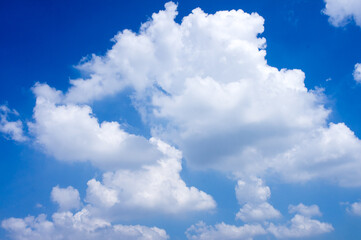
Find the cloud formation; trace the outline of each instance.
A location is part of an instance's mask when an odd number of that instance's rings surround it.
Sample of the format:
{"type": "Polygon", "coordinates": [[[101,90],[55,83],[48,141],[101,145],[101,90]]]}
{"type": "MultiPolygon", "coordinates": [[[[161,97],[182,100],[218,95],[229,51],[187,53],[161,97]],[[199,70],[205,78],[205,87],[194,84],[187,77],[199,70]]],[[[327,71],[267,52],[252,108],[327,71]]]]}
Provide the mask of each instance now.
{"type": "Polygon", "coordinates": [[[361,63],[356,63],[358,64],[355,64],[353,75],[354,79],[357,83],[361,83],[361,63]]]}
{"type": "Polygon", "coordinates": [[[145,164],[154,163],[163,155],[146,138],[128,133],[123,130],[118,122],[109,122],[105,121],[100,124],[88,105],[63,104],[63,94],[45,84],[36,84],[33,89],[36,96],[36,105],[34,109],[34,122],[29,124],[30,130],[35,137],[37,142],[48,154],[53,156],[59,160],[72,162],[73,161],[89,161],[94,165],[103,169],[116,169],[121,167],[130,168],[139,167],[145,164]]]}
{"type": "Polygon", "coordinates": [[[324,0],[326,4],[325,8],[323,11],[323,13],[329,16],[329,22],[336,27],[344,26],[353,20],[357,25],[361,27],[361,2],[357,0],[324,0]]]}
{"type": "MultiPolygon", "coordinates": [[[[256,236],[270,233],[279,238],[305,237],[333,231],[332,225],[311,218],[322,215],[317,206],[290,206],[289,211],[296,214],[287,225],[276,225],[267,221],[281,217],[281,213],[268,202],[271,192],[259,177],[275,174],[285,181],[302,182],[318,179],[330,181],[343,186],[361,186],[361,140],[343,123],[328,123],[328,117],[331,111],[324,106],[325,98],[322,89],[307,90],[304,83],[305,75],[301,70],[278,69],[268,65],[266,58],[266,40],[260,36],[264,30],[264,19],[256,13],[248,14],[241,10],[221,11],[208,15],[199,8],[195,9],[179,23],[174,20],[177,14],[177,5],[169,1],[161,12],[153,14],[151,19],[142,25],[138,34],[126,29],[115,36],[113,47],[103,56],[93,55],[79,64],[78,69],[88,77],[70,80],[71,87],[64,93],[45,84],[36,83],[33,89],[36,100],[32,122],[27,125],[36,142],[47,154],[61,161],[88,161],[105,172],[101,180],[94,179],[88,180],[84,208],[75,213],[69,211],[82,207],[79,192],[71,187],[65,189],[54,186],[51,197],[59,206],[59,211],[53,214],[50,222],[44,216],[6,219],[1,223],[14,239],[139,239],[168,239],[165,230],[141,226],[111,225],[113,219],[144,214],[178,214],[216,209],[216,203],[210,195],[194,187],[188,187],[180,176],[183,155],[189,167],[197,169],[215,169],[222,172],[231,172],[242,180],[237,181],[236,196],[241,207],[235,218],[254,223],[237,226],[221,223],[210,227],[202,222],[190,227],[185,234],[190,239],[251,239],[256,236]],[[99,121],[90,106],[92,102],[122,93],[126,89],[132,89],[131,101],[146,125],[151,128],[151,139],[126,132],[118,122],[99,121]]],[[[2,107],[0,130],[19,142],[23,135],[21,121],[9,122],[6,117],[10,110],[2,107]]],[[[327,1],[325,13],[330,14],[332,23],[339,26],[344,18],[331,16],[331,1],[327,1]]],[[[352,15],[357,24],[359,19],[352,15]]]]}
{"type": "Polygon", "coordinates": [[[207,226],[204,222],[200,222],[187,229],[186,235],[189,240],[216,240],[221,239],[228,240],[239,239],[252,240],[255,236],[267,234],[265,230],[261,225],[246,225],[238,227],[232,225],[228,225],[224,223],[217,224],[214,226],[207,226]]]}
{"type": "Polygon", "coordinates": [[[361,142],[349,128],[343,123],[334,124],[330,123],[329,127],[323,127],[315,130],[290,149],[274,158],[273,167],[289,181],[296,182],[303,182],[315,179],[323,179],[347,187],[361,185],[361,169],[359,168],[361,152],[361,142]]]}
{"type": "Polygon", "coordinates": [[[182,169],[181,162],[182,155],[180,151],[159,140],[150,139],[166,157],[159,159],[157,163],[153,165],[148,165],[139,170],[129,171],[131,170],[118,170],[114,172],[108,172],[103,175],[102,183],[93,179],[88,182],[87,196],[86,197],[87,202],[92,204],[95,208],[101,212],[107,211],[111,213],[119,213],[131,211],[143,215],[146,211],[161,213],[179,214],[198,211],[210,210],[215,208],[216,204],[212,197],[204,192],[194,187],[187,187],[185,182],[181,178],[179,174],[182,169]]]}
{"type": "Polygon", "coordinates": [[[88,210],[82,208],[82,210],[74,214],[70,212],[57,212],[52,215],[52,220],[50,221],[46,219],[46,215],[42,214],[37,217],[30,216],[22,219],[20,218],[10,218],[2,221],[1,226],[9,233],[9,237],[14,240],[48,240],[52,239],[65,240],[71,240],[75,239],[84,240],[122,239],[137,240],[164,240],[169,238],[164,230],[154,227],[148,227],[137,225],[112,225],[105,220],[93,217],[88,210]]]}
{"type": "Polygon", "coordinates": [[[316,216],[322,216],[321,212],[320,211],[318,206],[316,205],[307,206],[301,203],[300,204],[296,206],[292,205],[289,206],[289,213],[297,213],[303,216],[309,217],[316,216]]]}
{"type": "Polygon", "coordinates": [[[347,209],[348,212],[355,215],[361,216],[361,201],[357,202],[355,202],[350,205],[347,209]]]}
{"type": "Polygon", "coordinates": [[[318,206],[316,205],[307,206],[301,203],[297,206],[291,205],[289,207],[289,213],[295,213],[295,215],[290,221],[287,225],[275,225],[271,222],[267,230],[277,238],[282,239],[297,238],[301,238],[313,236],[330,232],[334,230],[333,226],[328,223],[324,223],[312,218],[314,216],[320,216],[322,215],[320,211],[318,206]]]}
{"type": "Polygon", "coordinates": [[[73,188],[72,186],[68,186],[67,188],[61,188],[58,186],[54,186],[51,192],[51,199],[59,205],[59,209],[62,211],[66,211],[70,210],[77,209],[81,206],[80,198],[78,190],[73,188]]]}
{"type": "Polygon", "coordinates": [[[330,232],[334,230],[331,224],[325,223],[319,221],[302,215],[296,214],[291,220],[289,226],[276,226],[272,222],[268,228],[268,231],[273,234],[277,238],[282,239],[297,238],[301,238],[313,236],[330,232]]]}
{"type": "Polygon", "coordinates": [[[281,213],[277,210],[270,204],[266,201],[271,197],[271,192],[269,187],[264,185],[263,181],[258,178],[251,178],[246,181],[238,180],[236,188],[236,196],[239,203],[243,205],[239,211],[236,215],[236,219],[240,219],[244,222],[251,222],[262,221],[281,217],[281,213]]]}
{"type": "MultiPolygon", "coordinates": [[[[148,146],[147,140],[139,136],[129,136],[120,130],[116,123],[105,123],[99,127],[97,121],[89,116],[92,112],[86,107],[77,105],[99,100],[110,95],[116,95],[129,88],[133,90],[132,101],[144,121],[151,129],[152,136],[163,140],[181,149],[188,165],[193,168],[236,172],[241,175],[250,175],[261,176],[271,172],[279,173],[286,181],[304,182],[314,179],[324,179],[344,186],[361,185],[359,156],[361,151],[360,141],[344,123],[328,123],[329,110],[324,107],[325,97],[321,89],[309,90],[304,85],[305,74],[300,70],[277,69],[268,65],[265,59],[266,51],[266,40],[260,36],[264,29],[264,19],[256,13],[248,14],[241,10],[221,11],[211,14],[205,14],[200,8],[195,9],[179,23],[174,21],[177,11],[177,6],[170,2],[165,5],[165,10],[153,14],[151,19],[142,25],[138,34],[125,29],[114,37],[115,45],[103,56],[92,55],[90,59],[82,61],[78,67],[88,77],[71,81],[72,85],[64,95],[62,101],[65,106],[55,107],[53,111],[73,111],[75,107],[84,117],[94,121],[100,132],[111,129],[139,144],[143,144],[150,153],[142,156],[155,156],[152,148],[148,146]]],[[[39,141],[43,135],[41,126],[37,132],[39,141]]],[[[47,148],[56,155],[61,155],[52,149],[48,143],[47,148]]],[[[134,162],[144,162],[137,157],[134,162]]],[[[121,145],[114,144],[118,149],[122,149],[121,145]]],[[[39,123],[42,116],[39,111],[39,123]]],[[[90,157],[98,155],[93,152],[90,157]]],[[[133,156],[135,151],[128,155],[133,156]]],[[[120,152],[114,151],[119,156],[120,152]]]]}
{"type": "Polygon", "coordinates": [[[11,110],[5,105],[0,105],[0,133],[4,134],[6,138],[7,137],[15,141],[22,142],[23,142],[27,140],[27,138],[24,134],[23,129],[23,124],[21,120],[13,121],[9,121],[8,119],[8,115],[13,115],[17,116],[19,115],[16,110],[11,110]]]}
{"type": "Polygon", "coordinates": [[[287,223],[283,225],[277,225],[266,221],[261,224],[246,224],[242,226],[229,225],[222,222],[213,226],[209,226],[202,222],[192,225],[186,232],[187,238],[191,240],[222,239],[230,240],[233,239],[245,239],[250,240],[259,235],[272,235],[279,239],[301,238],[317,236],[318,235],[328,233],[334,230],[331,224],[322,222],[311,218],[313,216],[317,216],[321,215],[318,206],[314,205],[310,206],[306,206],[302,204],[295,206],[289,205],[289,213],[296,213],[294,217],[287,223]]]}

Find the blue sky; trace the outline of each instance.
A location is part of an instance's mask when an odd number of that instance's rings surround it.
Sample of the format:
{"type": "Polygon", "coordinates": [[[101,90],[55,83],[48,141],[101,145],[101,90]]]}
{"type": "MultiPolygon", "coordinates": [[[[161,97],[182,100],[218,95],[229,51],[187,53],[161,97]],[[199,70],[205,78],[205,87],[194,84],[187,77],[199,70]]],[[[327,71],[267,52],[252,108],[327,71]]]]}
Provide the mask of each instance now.
{"type": "Polygon", "coordinates": [[[180,1],[176,4],[164,1],[22,1],[0,2],[0,77],[2,85],[0,89],[0,222],[0,239],[205,239],[355,239],[360,235],[361,207],[361,127],[360,123],[361,59],[361,2],[348,0],[206,1],[180,1]]]}

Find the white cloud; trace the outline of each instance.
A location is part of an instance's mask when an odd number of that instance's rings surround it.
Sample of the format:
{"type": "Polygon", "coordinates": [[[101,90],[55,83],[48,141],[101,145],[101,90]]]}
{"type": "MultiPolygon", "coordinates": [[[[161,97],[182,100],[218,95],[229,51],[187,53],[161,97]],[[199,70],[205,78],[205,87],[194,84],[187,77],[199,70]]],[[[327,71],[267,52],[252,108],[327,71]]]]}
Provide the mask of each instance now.
{"type": "Polygon", "coordinates": [[[261,221],[282,217],[279,211],[275,209],[272,205],[267,202],[263,202],[265,203],[257,204],[246,204],[242,206],[242,207],[236,215],[236,219],[240,219],[244,222],[261,221]]]}
{"type": "Polygon", "coordinates": [[[325,98],[321,90],[309,91],[304,84],[304,73],[299,70],[279,70],[268,65],[265,59],[265,39],[258,36],[263,30],[263,18],[256,14],[248,14],[241,11],[221,11],[212,15],[196,9],[182,20],[181,24],[175,23],[176,5],[168,3],[165,10],[153,15],[151,20],[143,25],[138,35],[128,31],[124,31],[115,37],[116,45],[103,57],[94,56],[91,60],[81,64],[80,68],[90,72],[89,78],[72,81],[73,85],[65,96],[66,102],[86,102],[121,91],[122,87],[116,86],[129,86],[135,89],[133,100],[145,120],[152,128],[152,135],[177,146],[181,149],[190,167],[201,168],[212,168],[223,171],[237,171],[247,175],[263,175],[267,170],[278,171],[286,180],[305,181],[317,178],[328,179],[342,185],[361,185],[358,157],[361,147],[352,131],[343,124],[327,124],[328,113],[323,104],[325,98]],[[305,162],[298,159],[311,151],[315,156],[308,154],[305,162]],[[347,145],[337,139],[344,138],[353,145],[347,145]],[[330,139],[320,144],[320,140],[326,137],[330,139]],[[88,95],[79,93],[86,91],[88,95]],[[314,144],[307,144],[308,140],[314,144]]]}
{"type": "Polygon", "coordinates": [[[259,178],[251,177],[246,181],[242,180],[238,180],[236,188],[236,196],[239,203],[243,205],[239,211],[236,215],[236,219],[240,219],[245,222],[262,221],[281,217],[281,213],[277,210],[270,204],[267,202],[271,195],[270,187],[264,185],[263,181],[259,178]]]}
{"type": "Polygon", "coordinates": [[[274,169],[282,174],[287,181],[304,182],[313,179],[325,179],[343,186],[361,186],[361,170],[360,166],[361,146],[361,142],[349,128],[344,123],[334,124],[331,123],[328,128],[320,128],[311,133],[291,149],[277,156],[271,161],[274,169]]]}
{"type": "Polygon", "coordinates": [[[51,199],[58,204],[61,211],[65,211],[74,209],[78,209],[81,205],[80,198],[78,190],[73,188],[72,186],[68,186],[67,188],[60,188],[59,186],[55,186],[52,190],[51,195],[51,199]]]}
{"type": "MultiPolygon", "coordinates": [[[[255,69],[254,62],[259,60],[263,61],[264,51],[253,56],[254,50],[265,43],[265,39],[257,39],[257,34],[263,31],[263,19],[256,14],[248,15],[241,10],[228,12],[228,11],[219,12],[214,15],[207,15],[198,8],[185,18],[180,26],[173,21],[177,13],[175,3],[170,2],[165,4],[166,10],[152,15],[152,20],[143,24],[138,35],[128,30],[124,30],[114,37],[116,43],[110,51],[103,57],[95,56],[79,65],[79,69],[89,74],[89,79],[79,79],[71,81],[72,86],[66,96],[66,101],[75,102],[86,102],[119,92],[126,86],[133,86],[138,92],[142,92],[145,88],[150,87],[155,83],[169,91],[176,91],[178,86],[187,78],[199,75],[208,75],[212,73],[218,75],[219,68],[226,68],[230,70],[227,77],[232,77],[233,70],[239,66],[236,62],[229,61],[230,59],[217,59],[223,52],[229,38],[233,39],[232,46],[228,47],[227,54],[232,54],[234,59],[239,53],[247,55],[248,59],[243,65],[251,68],[250,72],[245,71],[243,75],[248,75],[255,69]],[[225,40],[223,44],[217,46],[221,40],[225,40]],[[213,37],[217,41],[208,41],[213,37]],[[241,49],[236,47],[240,45],[241,49]]],[[[223,73],[228,72],[224,69],[223,73]]]]}
{"type": "Polygon", "coordinates": [[[296,206],[292,205],[289,206],[289,213],[298,213],[303,216],[309,217],[316,216],[320,216],[322,215],[320,211],[318,206],[316,205],[307,206],[301,203],[300,204],[296,206]]]}
{"type": "Polygon", "coordinates": [[[117,203],[119,203],[119,200],[117,196],[117,191],[113,189],[110,189],[106,187],[99,182],[94,179],[92,179],[88,181],[87,186],[88,184],[87,193],[87,201],[99,206],[99,205],[107,208],[113,206],[117,203]]]}
{"type": "Polygon", "coordinates": [[[187,229],[186,235],[189,240],[217,240],[221,239],[226,240],[252,240],[254,236],[263,235],[267,233],[261,225],[246,225],[238,227],[232,225],[228,225],[224,223],[217,224],[214,226],[207,226],[204,222],[200,222],[187,229]]]}
{"type": "Polygon", "coordinates": [[[271,194],[270,188],[269,187],[264,185],[262,179],[258,178],[252,178],[247,181],[242,180],[238,180],[236,188],[235,187],[236,195],[237,199],[240,204],[243,204],[248,202],[257,203],[262,203],[266,201],[270,198],[271,194]]]}
{"type": "MultiPolygon", "coordinates": [[[[167,239],[164,230],[139,226],[112,225],[108,220],[116,216],[120,218],[150,213],[167,213],[175,214],[214,209],[217,205],[211,196],[194,187],[188,187],[180,177],[182,153],[159,139],[181,148],[189,167],[204,169],[212,168],[221,171],[230,171],[241,177],[236,186],[236,197],[242,207],[235,217],[244,221],[263,221],[280,217],[281,213],[268,202],[272,191],[260,179],[249,176],[263,176],[269,173],[280,175],[287,181],[301,182],[316,179],[324,179],[346,186],[361,186],[361,142],[344,123],[328,123],[329,110],[324,107],[325,97],[321,89],[309,90],[304,85],[305,74],[300,70],[277,69],[268,65],[266,59],[266,40],[259,36],[264,30],[264,19],[256,13],[248,14],[242,11],[222,11],[207,15],[199,8],[194,10],[178,24],[174,20],[177,13],[175,3],[167,3],[165,10],[152,15],[152,19],[143,24],[138,34],[125,29],[114,37],[114,46],[103,56],[94,56],[81,62],[78,67],[88,78],[71,80],[71,86],[65,94],[44,84],[36,84],[33,89],[37,99],[32,122],[29,127],[37,142],[49,154],[62,161],[88,161],[106,171],[101,181],[94,179],[89,180],[85,201],[88,205],[76,214],[63,211],[79,207],[80,201],[75,189],[61,190],[71,195],[68,200],[54,193],[53,200],[59,203],[61,212],[55,213],[52,221],[47,221],[43,215],[21,219],[10,218],[2,222],[2,226],[11,233],[14,239],[49,239],[57,236],[61,239],[75,238],[80,239],[120,238],[127,239],[167,239]],[[125,132],[118,122],[99,122],[87,104],[121,92],[125,88],[134,90],[132,100],[144,121],[151,129],[152,138],[148,139],[125,132]]],[[[332,225],[310,218],[321,214],[317,206],[300,206],[290,206],[289,212],[296,214],[287,226],[270,224],[267,230],[260,224],[234,226],[221,223],[210,227],[201,222],[189,228],[186,234],[189,239],[248,239],[270,232],[279,238],[305,237],[333,231],[332,225]]]]}
{"type": "Polygon", "coordinates": [[[112,169],[122,167],[138,167],[145,163],[152,163],[162,156],[161,154],[146,138],[127,133],[120,126],[119,122],[105,122],[99,123],[97,118],[94,116],[90,107],[85,105],[62,104],[62,93],[51,88],[45,84],[36,84],[33,90],[37,98],[34,110],[35,123],[29,123],[29,128],[36,138],[37,143],[41,145],[47,153],[60,160],[67,161],[91,161],[94,165],[103,169],[112,169]]]}
{"type": "Polygon", "coordinates": [[[80,63],[78,67],[89,78],[71,80],[72,87],[64,94],[37,85],[34,91],[38,98],[34,113],[35,123],[32,128],[38,142],[52,155],[59,159],[84,161],[89,160],[104,169],[135,166],[155,163],[161,156],[145,138],[126,133],[116,122],[99,123],[88,106],[79,104],[87,103],[120,93],[125,88],[134,90],[132,100],[145,122],[151,129],[152,136],[163,140],[181,149],[189,167],[202,169],[211,168],[222,171],[231,171],[243,175],[262,176],[271,172],[282,175],[286,181],[304,181],[321,178],[343,185],[361,185],[360,141],[349,128],[342,123],[328,125],[327,120],[330,111],[324,108],[325,97],[321,89],[309,90],[304,85],[305,74],[300,70],[277,69],[268,65],[265,56],[265,39],[259,36],[264,30],[264,19],[256,13],[248,14],[241,10],[223,11],[208,15],[198,8],[194,10],[178,24],[173,20],[177,14],[175,3],[166,3],[166,9],[152,15],[152,19],[144,23],[137,34],[125,29],[114,37],[115,45],[103,56],[94,56],[80,63]],[[342,138],[352,145],[341,142],[342,138]],[[147,152],[139,152],[140,148],[147,152]]]}
{"type": "Polygon", "coordinates": [[[267,230],[271,233],[277,238],[287,238],[285,239],[294,238],[301,238],[313,236],[333,231],[333,228],[331,224],[325,223],[319,221],[302,215],[296,214],[291,220],[290,226],[277,226],[271,223],[267,230]]]}
{"type": "MultiPolygon", "coordinates": [[[[322,216],[317,205],[306,206],[301,203],[297,206],[289,205],[289,213],[297,213],[286,225],[276,225],[267,221],[265,221],[261,224],[246,224],[242,226],[228,225],[224,223],[213,225],[215,226],[208,226],[202,222],[191,226],[186,232],[188,239],[196,240],[217,239],[244,239],[251,240],[258,235],[267,235],[272,234],[278,239],[302,238],[311,237],[330,232],[334,230],[331,224],[322,222],[311,218],[311,216],[322,216]]],[[[263,214],[271,216],[273,214],[275,218],[280,217],[280,213],[269,204],[265,202],[259,205],[258,209],[253,206],[247,206],[250,204],[245,204],[241,211],[237,214],[245,217],[247,221],[253,221],[266,220],[268,218],[263,216],[263,214]]]]}
{"type": "Polygon", "coordinates": [[[264,159],[283,151],[299,141],[303,134],[318,126],[325,124],[329,111],[325,110],[322,104],[322,92],[307,91],[304,85],[304,73],[299,70],[278,70],[267,65],[265,58],[265,40],[257,36],[263,32],[263,18],[256,14],[248,14],[241,11],[226,11],[218,12],[213,15],[208,15],[197,8],[178,25],[171,21],[176,38],[163,39],[164,33],[153,29],[166,20],[156,18],[146,26],[141,35],[153,43],[155,50],[159,49],[158,40],[166,41],[165,48],[172,46],[168,61],[176,63],[163,71],[169,78],[153,77],[161,91],[151,87],[152,103],[140,101],[139,105],[145,106],[150,105],[148,111],[144,111],[145,119],[152,119],[153,134],[179,146],[191,166],[202,168],[209,167],[220,170],[232,171],[237,170],[254,172],[256,174],[268,167],[264,159]]]}
{"type": "Polygon", "coordinates": [[[207,210],[215,208],[216,204],[212,197],[194,187],[187,187],[179,174],[182,169],[181,163],[182,157],[181,152],[161,141],[154,138],[148,140],[143,137],[130,134],[121,129],[118,122],[104,122],[100,124],[88,105],[64,104],[64,97],[61,92],[51,88],[45,84],[36,84],[33,89],[37,98],[34,110],[35,123],[29,123],[29,128],[36,138],[37,143],[43,147],[45,151],[59,160],[68,161],[84,161],[88,160],[96,166],[107,171],[104,175],[102,183],[94,179],[88,180],[88,185],[86,201],[93,204],[93,211],[103,212],[107,210],[113,215],[132,209],[131,215],[138,215],[139,209],[169,213],[179,213],[185,211],[196,211],[207,210]]]}
{"type": "Polygon", "coordinates": [[[9,114],[17,116],[20,115],[14,110],[10,110],[7,106],[3,105],[0,105],[0,133],[1,133],[15,141],[22,142],[27,140],[27,138],[24,134],[23,129],[23,124],[21,120],[14,121],[10,121],[8,120],[8,116],[9,114]]]}
{"type": "Polygon", "coordinates": [[[355,81],[359,83],[361,83],[361,63],[356,63],[358,64],[355,64],[353,75],[355,81]]]}
{"type": "Polygon", "coordinates": [[[329,22],[333,25],[337,27],[346,25],[348,23],[353,20],[354,20],[357,25],[361,27],[361,2],[358,0],[324,0],[326,4],[325,8],[322,12],[329,16],[329,22]]]}
{"type": "Polygon", "coordinates": [[[347,211],[352,214],[356,215],[361,216],[361,202],[359,201],[360,202],[355,202],[350,205],[348,209],[347,207],[347,211]]]}
{"type": "Polygon", "coordinates": [[[11,240],[48,240],[52,239],[63,240],[71,240],[75,239],[80,240],[101,240],[106,239],[113,240],[117,239],[138,240],[164,240],[169,238],[164,230],[154,227],[149,227],[137,225],[113,225],[105,220],[93,217],[85,208],[75,214],[68,212],[62,212],[54,213],[52,217],[52,221],[47,220],[45,215],[43,213],[37,217],[30,216],[22,219],[20,218],[10,218],[2,221],[1,225],[8,233],[11,240]]]}
{"type": "Polygon", "coordinates": [[[157,164],[145,166],[140,170],[119,170],[115,172],[108,172],[104,174],[102,184],[94,179],[88,181],[87,197],[85,199],[101,212],[108,208],[108,213],[120,213],[128,211],[140,211],[144,213],[146,211],[154,211],[166,213],[176,213],[178,214],[191,211],[198,211],[214,209],[216,204],[212,197],[194,187],[187,187],[185,182],[181,178],[179,174],[182,168],[181,163],[182,156],[180,152],[160,140],[151,139],[163,153],[166,157],[159,160],[157,164]]]}

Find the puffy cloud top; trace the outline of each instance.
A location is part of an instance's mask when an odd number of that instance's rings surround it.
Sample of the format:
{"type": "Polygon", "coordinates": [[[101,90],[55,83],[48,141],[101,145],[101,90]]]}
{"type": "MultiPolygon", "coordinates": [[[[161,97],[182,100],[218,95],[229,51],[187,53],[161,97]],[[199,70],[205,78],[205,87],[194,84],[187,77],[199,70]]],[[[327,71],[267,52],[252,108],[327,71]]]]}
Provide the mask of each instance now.
{"type": "Polygon", "coordinates": [[[30,127],[38,141],[48,153],[59,159],[83,161],[87,160],[104,169],[111,169],[115,167],[138,167],[156,162],[162,155],[146,138],[125,132],[116,121],[99,123],[87,104],[110,95],[120,94],[125,89],[132,89],[132,102],[145,122],[151,129],[151,135],[180,149],[190,168],[211,168],[223,171],[231,171],[241,175],[262,176],[270,172],[280,174],[286,181],[306,181],[319,178],[329,180],[345,186],[361,185],[360,141],[344,123],[328,123],[329,110],[324,107],[325,97],[321,89],[310,90],[305,87],[304,81],[305,75],[301,70],[276,69],[266,63],[266,41],[262,36],[264,19],[256,13],[248,14],[241,10],[221,11],[208,15],[199,8],[195,9],[179,23],[174,21],[178,7],[172,2],[166,4],[165,10],[153,14],[151,19],[142,25],[138,34],[125,29],[114,37],[115,45],[103,56],[94,55],[77,66],[88,77],[72,80],[68,92],[62,93],[45,85],[38,84],[33,88],[38,100],[33,114],[35,121],[30,127]]]}
{"type": "Polygon", "coordinates": [[[54,202],[58,203],[60,210],[67,211],[67,210],[78,209],[81,205],[79,193],[77,189],[75,189],[71,186],[70,186],[66,188],[61,188],[57,186],[53,188],[51,193],[51,197],[54,202]]]}
{"type": "Polygon", "coordinates": [[[326,4],[325,8],[323,11],[325,14],[329,16],[329,20],[331,24],[337,27],[346,25],[346,24],[352,20],[354,20],[357,25],[361,27],[361,2],[358,0],[324,0],[326,4]]]}
{"type": "Polygon", "coordinates": [[[181,163],[181,153],[167,144],[159,140],[153,139],[150,140],[167,156],[157,161],[157,164],[145,166],[140,170],[131,171],[127,170],[119,170],[115,172],[108,172],[103,175],[103,184],[93,179],[88,182],[87,197],[87,202],[91,203],[95,208],[101,212],[106,210],[110,213],[124,213],[130,210],[134,211],[151,212],[157,211],[163,213],[179,214],[191,211],[198,211],[214,209],[216,204],[212,197],[204,192],[194,187],[187,187],[185,183],[181,178],[179,174],[182,168],[181,163]]]}

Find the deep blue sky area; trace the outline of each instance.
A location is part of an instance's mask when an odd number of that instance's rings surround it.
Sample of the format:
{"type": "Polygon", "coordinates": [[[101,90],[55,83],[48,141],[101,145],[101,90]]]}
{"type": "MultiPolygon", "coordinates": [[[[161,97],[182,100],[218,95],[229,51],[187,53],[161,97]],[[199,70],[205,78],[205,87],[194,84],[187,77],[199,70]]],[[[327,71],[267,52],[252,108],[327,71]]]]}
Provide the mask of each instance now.
{"type": "MultiPolygon", "coordinates": [[[[43,1],[37,0],[0,0],[0,103],[18,111],[23,122],[32,121],[35,98],[30,88],[37,82],[45,83],[65,92],[69,86],[69,79],[79,78],[80,74],[75,68],[82,58],[92,54],[103,55],[114,44],[111,40],[117,32],[127,29],[137,32],[141,24],[151,18],[152,13],[164,9],[165,1],[81,0],[43,1]]],[[[177,23],[193,9],[199,7],[205,12],[210,14],[220,10],[241,9],[248,13],[256,12],[265,19],[265,31],[261,36],[267,39],[267,60],[269,65],[279,68],[300,69],[306,73],[305,85],[309,89],[323,88],[327,98],[325,105],[332,110],[329,121],[336,122],[344,122],[361,139],[361,86],[354,81],[352,74],[355,64],[361,61],[361,28],[352,23],[340,28],[333,27],[328,21],[328,17],[322,13],[325,3],[321,0],[224,0],[220,1],[210,0],[178,1],[178,10],[177,23]]],[[[45,213],[49,216],[57,209],[50,199],[51,188],[55,186],[65,187],[71,185],[79,190],[81,197],[85,196],[86,182],[93,177],[100,178],[101,172],[89,163],[69,163],[60,162],[47,155],[35,143],[20,143],[0,137],[0,220],[11,217],[23,217],[45,213]]],[[[268,184],[273,192],[270,202],[287,217],[287,204],[317,204],[322,212],[324,220],[333,224],[334,232],[310,239],[357,239],[361,234],[361,218],[347,213],[341,202],[355,202],[361,198],[361,188],[342,188],[320,181],[302,184],[280,184],[275,180],[269,180],[268,184]]],[[[141,219],[135,222],[129,221],[124,224],[142,224],[166,229],[172,239],[184,239],[184,232],[191,225],[202,219],[208,224],[223,222],[241,225],[234,217],[239,208],[233,192],[236,181],[216,172],[199,172],[188,169],[185,162],[181,175],[187,184],[194,186],[212,195],[219,205],[215,212],[195,214],[191,218],[171,216],[168,220],[161,216],[150,219],[141,219]]],[[[110,97],[92,104],[94,114],[101,120],[118,120],[126,124],[129,132],[150,137],[149,128],[143,124],[139,115],[131,106],[127,91],[124,96],[110,97]],[[107,104],[113,106],[109,112],[104,108],[107,104]]],[[[0,228],[0,239],[7,239],[5,231],[0,228]]],[[[263,239],[274,239],[268,236],[263,239]]]]}

